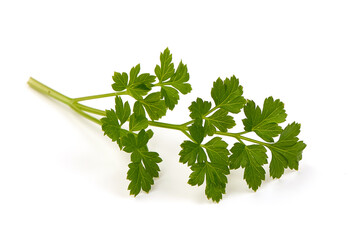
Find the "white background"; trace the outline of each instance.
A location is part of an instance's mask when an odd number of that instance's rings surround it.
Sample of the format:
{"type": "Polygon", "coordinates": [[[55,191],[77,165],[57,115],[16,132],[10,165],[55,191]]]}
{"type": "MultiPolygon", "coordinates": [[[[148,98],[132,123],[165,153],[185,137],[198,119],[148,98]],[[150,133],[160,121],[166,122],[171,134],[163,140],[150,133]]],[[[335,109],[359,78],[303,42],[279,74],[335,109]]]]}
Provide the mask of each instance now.
{"type": "MultiPolygon", "coordinates": [[[[0,2],[0,102],[1,106],[0,131],[0,239],[267,239],[359,239],[359,166],[359,134],[360,26],[360,1],[316,1],[148,1],[11,1],[0,2]],[[248,189],[242,177],[242,170],[232,171],[223,200],[216,205],[205,198],[204,187],[193,187],[187,184],[190,168],[178,162],[179,145],[186,137],[176,131],[157,129],[149,147],[160,154],[164,161],[160,165],[161,173],[149,195],[141,193],[136,199],[128,194],[126,175],[129,156],[118,149],[102,132],[98,126],[79,116],[67,107],[30,89],[26,83],[30,76],[71,97],[111,92],[112,75],[114,71],[127,71],[139,62],[143,72],[152,72],[159,59],[159,53],[167,47],[171,49],[176,64],[181,59],[188,64],[193,90],[191,94],[182,97],[179,105],[162,120],[166,122],[181,123],[189,120],[187,107],[197,96],[209,100],[212,83],[218,77],[238,76],[244,88],[244,95],[260,104],[269,95],[284,101],[289,122],[296,121],[302,123],[300,138],[307,143],[299,171],[287,171],[280,180],[271,180],[268,174],[261,188],[255,193],[248,189]]],[[[92,106],[107,108],[112,107],[113,99],[97,102],[88,102],[92,106]]],[[[241,114],[237,120],[241,131],[241,114]]]]}

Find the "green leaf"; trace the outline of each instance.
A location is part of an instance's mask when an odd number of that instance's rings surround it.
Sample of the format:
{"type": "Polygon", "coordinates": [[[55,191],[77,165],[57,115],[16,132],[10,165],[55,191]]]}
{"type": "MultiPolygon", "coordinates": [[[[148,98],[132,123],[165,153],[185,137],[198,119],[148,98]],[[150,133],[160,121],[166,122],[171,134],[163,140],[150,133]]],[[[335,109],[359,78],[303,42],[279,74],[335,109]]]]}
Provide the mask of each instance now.
{"type": "Polygon", "coordinates": [[[141,100],[142,98],[142,96],[147,95],[147,93],[152,89],[150,88],[149,88],[144,85],[139,85],[135,87],[128,87],[128,89],[127,89],[130,95],[137,100],[141,100]]]}
{"type": "Polygon", "coordinates": [[[124,137],[123,138],[124,151],[131,153],[131,163],[128,165],[129,169],[127,174],[127,178],[130,182],[128,189],[130,190],[130,194],[135,196],[138,195],[141,190],[142,190],[148,193],[154,183],[154,178],[159,176],[159,170],[158,164],[162,161],[157,152],[149,152],[147,148],[147,144],[153,133],[151,130],[147,131],[141,130],[138,135],[131,133],[124,137]]]}
{"type": "Polygon", "coordinates": [[[148,126],[148,120],[146,117],[144,108],[140,102],[138,101],[134,102],[133,113],[130,117],[129,126],[130,131],[138,131],[142,129],[146,129],[148,126]]]}
{"type": "Polygon", "coordinates": [[[119,139],[120,137],[120,126],[116,113],[112,108],[111,110],[107,110],[105,111],[106,117],[105,117],[101,119],[102,125],[102,130],[104,131],[104,135],[106,135],[113,141],[115,141],[119,139]]]}
{"type": "Polygon", "coordinates": [[[171,78],[170,80],[166,82],[167,85],[171,85],[172,86],[178,90],[183,94],[187,94],[187,93],[191,92],[192,89],[190,84],[186,82],[190,81],[189,80],[189,75],[187,67],[187,65],[182,63],[182,60],[179,64],[175,73],[171,78]]]}
{"type": "Polygon", "coordinates": [[[204,182],[205,177],[206,173],[206,163],[204,162],[201,163],[193,164],[191,167],[192,172],[189,177],[188,184],[192,185],[193,186],[197,185],[199,186],[203,184],[204,182]]]}
{"type": "Polygon", "coordinates": [[[173,110],[176,104],[178,103],[179,97],[178,91],[175,89],[170,87],[162,86],[161,89],[161,98],[164,98],[165,102],[165,105],[171,110],[173,110]]]}
{"type": "Polygon", "coordinates": [[[227,177],[225,176],[229,173],[225,166],[221,166],[208,162],[204,162],[206,163],[202,163],[194,164],[191,168],[192,172],[190,175],[188,183],[193,186],[197,185],[199,186],[203,184],[205,178],[206,176],[206,182],[205,193],[208,199],[212,199],[213,201],[218,202],[222,199],[222,195],[225,194],[225,190],[227,182],[227,177]]]}
{"type": "Polygon", "coordinates": [[[209,117],[205,117],[205,125],[206,133],[210,136],[214,134],[215,132],[215,126],[218,130],[222,132],[227,132],[227,130],[233,128],[236,124],[232,116],[228,115],[228,112],[222,109],[219,109],[219,110],[209,117]]]}
{"type": "Polygon", "coordinates": [[[244,173],[244,177],[249,187],[256,191],[259,187],[265,178],[265,171],[262,165],[267,164],[267,159],[266,150],[264,146],[260,145],[250,145],[246,146],[245,144],[240,142],[241,143],[235,143],[231,150],[232,154],[229,158],[230,164],[230,169],[238,169],[240,166],[245,169],[244,173]]]}
{"type": "Polygon", "coordinates": [[[137,138],[137,148],[139,148],[139,149],[146,146],[148,142],[153,135],[153,134],[152,130],[144,131],[146,130],[141,130],[138,135],[137,138]]]}
{"type": "Polygon", "coordinates": [[[173,110],[179,99],[179,95],[178,90],[183,94],[188,94],[191,90],[191,85],[186,82],[189,80],[189,75],[187,71],[187,66],[180,62],[177,68],[176,73],[172,61],[172,55],[167,47],[161,55],[160,53],[160,58],[161,66],[157,65],[155,68],[155,73],[159,80],[161,87],[161,98],[164,98],[166,106],[171,110],[173,110]]]}
{"type": "Polygon", "coordinates": [[[190,117],[193,119],[203,119],[203,118],[209,111],[211,107],[211,102],[205,101],[204,102],[201,98],[197,98],[196,101],[193,101],[190,106],[189,109],[191,113],[190,112],[190,117]]]}
{"type": "Polygon", "coordinates": [[[123,125],[128,119],[130,115],[131,109],[130,111],[130,106],[128,102],[125,102],[125,104],[123,104],[121,97],[117,96],[115,98],[115,108],[117,117],[120,121],[121,125],[123,125]]]}
{"type": "Polygon", "coordinates": [[[228,144],[225,142],[219,137],[215,137],[205,144],[204,147],[211,161],[212,162],[216,163],[220,163],[228,165],[228,158],[229,152],[227,149],[228,144]]]}
{"type": "Polygon", "coordinates": [[[145,73],[138,75],[140,71],[140,64],[138,64],[130,70],[130,78],[128,86],[127,85],[127,90],[131,96],[138,100],[142,99],[142,96],[146,95],[151,89],[153,85],[152,84],[155,80],[155,76],[148,74],[150,73],[145,73]]]}
{"type": "Polygon", "coordinates": [[[275,100],[271,97],[269,97],[264,100],[263,110],[261,111],[260,107],[255,105],[254,101],[250,101],[245,105],[244,110],[246,117],[243,121],[245,131],[253,131],[260,137],[266,141],[271,142],[275,140],[272,138],[277,136],[282,132],[282,128],[278,124],[285,121],[287,115],[284,109],[284,105],[279,99],[275,100]]]}
{"type": "Polygon", "coordinates": [[[124,151],[129,153],[133,152],[138,148],[137,143],[137,138],[135,134],[133,133],[129,133],[127,136],[123,137],[123,144],[125,147],[124,146],[124,151]]]}
{"type": "Polygon", "coordinates": [[[123,143],[123,137],[127,136],[130,132],[127,130],[121,128],[120,131],[120,136],[116,141],[120,149],[121,150],[122,150],[124,146],[123,143]]]}
{"type": "Polygon", "coordinates": [[[119,96],[115,96],[115,110],[111,109],[112,110],[106,110],[105,113],[105,117],[101,119],[102,127],[103,132],[104,130],[104,135],[107,135],[113,141],[117,141],[121,149],[122,147],[121,140],[120,138],[124,136],[125,132],[123,131],[128,132],[120,127],[126,122],[129,117],[130,113],[130,107],[128,102],[125,102],[125,104],[123,104],[122,100],[119,96]],[[120,119],[120,124],[119,122],[120,119]]]}
{"type": "Polygon", "coordinates": [[[303,141],[299,141],[297,136],[300,132],[301,125],[297,123],[293,122],[294,123],[288,125],[282,132],[279,139],[276,143],[267,145],[272,154],[272,158],[270,164],[270,176],[274,178],[279,178],[284,174],[284,169],[288,167],[292,169],[298,170],[298,166],[299,162],[302,158],[302,151],[305,149],[306,145],[303,141]]]}
{"type": "Polygon", "coordinates": [[[222,199],[222,195],[225,194],[225,190],[227,182],[227,178],[226,175],[230,174],[226,164],[222,165],[210,162],[206,162],[202,163],[197,163],[191,166],[192,173],[190,174],[188,183],[193,186],[197,185],[199,186],[203,184],[205,178],[206,176],[206,182],[205,193],[208,199],[212,199],[213,201],[218,202],[222,199]]]}
{"type": "Polygon", "coordinates": [[[166,107],[165,102],[164,100],[160,100],[161,98],[161,94],[160,92],[157,92],[149,94],[144,100],[141,101],[141,102],[144,106],[149,116],[152,120],[157,120],[159,119],[166,114],[166,107]]]}
{"type": "Polygon", "coordinates": [[[133,114],[130,116],[129,127],[130,131],[139,131],[148,127],[148,119],[145,117],[135,117],[137,116],[133,114]]]}
{"type": "Polygon", "coordinates": [[[205,148],[210,161],[199,162],[192,164],[191,168],[192,172],[190,175],[188,183],[191,185],[202,185],[206,176],[206,182],[205,193],[208,198],[214,200],[212,201],[219,202],[222,198],[222,194],[225,194],[225,190],[227,181],[227,177],[225,176],[229,174],[228,161],[228,157],[229,153],[227,149],[227,142],[222,141],[220,137],[215,137],[203,146],[205,148]]]}
{"type": "Polygon", "coordinates": [[[112,78],[115,83],[113,84],[112,85],[113,90],[118,91],[122,91],[126,89],[128,81],[128,77],[127,73],[123,72],[123,73],[114,72],[114,74],[112,78]]]}
{"type": "Polygon", "coordinates": [[[194,124],[188,127],[190,134],[195,141],[199,144],[202,142],[205,136],[205,131],[204,127],[197,123],[194,123],[194,124]]]}
{"type": "Polygon", "coordinates": [[[146,170],[142,163],[140,154],[137,152],[131,154],[131,163],[128,165],[129,169],[127,173],[127,179],[131,181],[130,182],[128,186],[128,190],[130,190],[130,194],[136,196],[140,193],[141,189],[146,192],[149,192],[154,182],[151,176],[146,170]]]}
{"type": "Polygon", "coordinates": [[[226,185],[227,183],[226,172],[222,172],[221,169],[217,169],[216,166],[212,166],[212,164],[207,164],[206,184],[205,193],[205,194],[209,200],[210,199],[217,203],[222,199],[222,195],[226,193],[226,185]],[[208,177],[212,176],[213,180],[208,177]],[[219,180],[223,178],[226,180],[219,180]]]}
{"type": "Polygon", "coordinates": [[[213,136],[216,132],[216,128],[215,127],[210,121],[206,120],[205,121],[204,127],[205,131],[205,134],[209,136],[213,136]]]}
{"type": "Polygon", "coordinates": [[[124,147],[125,145],[124,151],[130,153],[143,148],[145,147],[151,137],[152,137],[153,133],[151,130],[147,131],[146,132],[143,128],[137,135],[133,133],[129,133],[127,136],[123,137],[123,141],[124,147]]]}
{"type": "Polygon", "coordinates": [[[135,114],[137,116],[141,116],[146,117],[145,110],[142,104],[140,103],[142,102],[136,101],[134,104],[133,110],[133,114],[135,114]]]}
{"type": "Polygon", "coordinates": [[[148,193],[150,191],[151,187],[154,183],[154,178],[159,176],[159,169],[158,165],[162,160],[156,152],[141,151],[135,150],[131,155],[131,163],[128,165],[129,169],[127,173],[127,179],[131,181],[127,189],[130,190],[130,194],[136,196],[140,193],[141,190],[148,193]]]}
{"type": "Polygon", "coordinates": [[[188,166],[194,165],[192,164],[196,163],[194,162],[201,163],[205,162],[207,158],[205,153],[203,149],[200,145],[200,144],[189,141],[184,141],[181,145],[182,150],[181,150],[179,154],[180,156],[180,162],[186,164],[187,162],[188,166]]]}
{"type": "Polygon", "coordinates": [[[155,68],[155,73],[160,83],[168,79],[173,76],[174,72],[175,72],[174,65],[172,62],[172,54],[171,54],[169,49],[167,48],[160,54],[160,58],[161,66],[157,65],[155,68]]]}
{"type": "Polygon", "coordinates": [[[129,85],[131,85],[135,83],[139,73],[140,73],[140,64],[136,65],[136,66],[131,68],[130,73],[130,78],[129,85]]]}
{"type": "Polygon", "coordinates": [[[225,110],[232,113],[239,113],[242,107],[243,108],[246,101],[242,96],[243,92],[242,87],[239,83],[239,80],[233,75],[230,79],[226,78],[224,81],[219,78],[213,83],[213,87],[211,91],[211,95],[214,101],[216,106],[225,110]]]}
{"type": "Polygon", "coordinates": [[[160,170],[157,164],[158,162],[159,164],[162,160],[159,156],[159,154],[155,152],[143,151],[141,151],[142,160],[146,170],[150,173],[150,175],[154,178],[159,176],[159,172],[160,170]]]}
{"type": "MultiPolygon", "coordinates": [[[[204,145],[200,145],[200,143],[196,143],[189,141],[184,141],[181,145],[182,149],[179,154],[180,156],[180,162],[191,166],[192,173],[190,174],[188,183],[193,186],[198,185],[202,185],[206,176],[206,182],[205,193],[208,198],[216,202],[219,202],[225,192],[227,180],[226,174],[229,175],[228,160],[229,151],[227,149],[228,144],[219,137],[215,137],[204,145]],[[205,149],[209,159],[208,161],[204,149],[205,149]]],[[[198,127],[197,125],[192,125],[198,127]]]]}

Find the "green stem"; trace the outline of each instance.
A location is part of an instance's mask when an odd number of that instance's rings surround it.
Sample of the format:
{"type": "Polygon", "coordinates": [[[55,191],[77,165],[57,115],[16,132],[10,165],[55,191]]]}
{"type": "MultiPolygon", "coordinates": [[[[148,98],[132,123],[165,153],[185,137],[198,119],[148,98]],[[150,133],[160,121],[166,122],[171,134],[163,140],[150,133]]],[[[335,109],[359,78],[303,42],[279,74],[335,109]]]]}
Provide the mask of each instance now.
{"type": "Polygon", "coordinates": [[[267,146],[271,145],[265,142],[260,141],[246,137],[240,135],[239,138],[243,140],[255,143],[266,146],[267,146]]]}
{"type": "Polygon", "coordinates": [[[186,131],[187,129],[187,128],[181,125],[173,124],[166,123],[153,121],[149,121],[149,125],[152,126],[159,127],[163,128],[172,129],[183,131],[186,131]]]}
{"type": "Polygon", "coordinates": [[[234,133],[224,132],[216,131],[215,134],[224,136],[233,137],[237,139],[238,140],[240,140],[240,135],[238,133],[234,133]]]}
{"type": "Polygon", "coordinates": [[[105,111],[98,109],[83,105],[84,104],[74,103],[75,106],[77,106],[77,108],[83,111],[95,114],[102,116],[106,116],[106,115],[105,111]]]}
{"type": "Polygon", "coordinates": [[[182,131],[184,135],[185,135],[194,142],[196,142],[190,134],[184,130],[182,131]]]}
{"type": "Polygon", "coordinates": [[[73,105],[69,107],[71,107],[71,108],[77,112],[77,113],[91,121],[97,124],[102,125],[101,121],[98,119],[92,116],[91,116],[84,112],[80,110],[77,106],[73,105]]]}
{"type": "Polygon", "coordinates": [[[184,123],[180,125],[185,127],[193,123],[194,121],[195,120],[190,120],[192,121],[189,121],[185,123],[184,123]]]}
{"type": "Polygon", "coordinates": [[[38,91],[55,99],[70,106],[73,102],[73,99],[66,96],[60,93],[41,83],[34,79],[31,76],[28,82],[29,86],[38,91]]]}
{"type": "Polygon", "coordinates": [[[217,106],[213,107],[213,108],[209,110],[210,111],[206,113],[204,117],[205,118],[206,117],[213,112],[219,108],[219,106],[217,106]]]}
{"type": "Polygon", "coordinates": [[[117,92],[104,94],[94,95],[84,97],[74,98],[73,100],[76,102],[88,100],[103,98],[122,95],[126,95],[129,93],[126,91],[122,91],[124,92],[117,92]]]}
{"type": "Polygon", "coordinates": [[[84,117],[97,124],[101,125],[101,124],[100,120],[96,118],[89,115],[82,111],[84,107],[85,108],[91,108],[85,106],[81,104],[77,104],[72,98],[66,96],[47,86],[41,83],[34,79],[31,76],[28,82],[29,86],[36,90],[53,98],[67,105],[73,109],[75,111],[84,117]]]}

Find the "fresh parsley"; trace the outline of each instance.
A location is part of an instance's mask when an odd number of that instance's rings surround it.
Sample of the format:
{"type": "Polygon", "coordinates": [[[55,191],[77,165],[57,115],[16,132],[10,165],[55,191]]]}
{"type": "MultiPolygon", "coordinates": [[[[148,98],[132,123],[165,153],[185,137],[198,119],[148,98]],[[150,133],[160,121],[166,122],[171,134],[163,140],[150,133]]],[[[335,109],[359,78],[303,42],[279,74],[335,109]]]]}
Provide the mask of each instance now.
{"type": "Polygon", "coordinates": [[[150,192],[155,178],[159,177],[161,159],[159,153],[148,150],[148,143],[153,136],[153,131],[148,127],[159,127],[181,131],[188,139],[181,144],[181,148],[179,161],[189,166],[191,170],[188,183],[193,186],[205,185],[205,195],[210,199],[216,202],[220,201],[226,192],[226,187],[230,170],[244,169],[243,178],[251,189],[255,191],[259,188],[266,177],[265,165],[269,163],[269,173],[272,178],[279,178],[283,175],[286,168],[298,170],[303,151],[307,144],[299,140],[300,124],[294,122],[282,128],[287,116],[283,104],[280,100],[269,97],[265,99],[262,108],[243,96],[243,89],[238,78],[232,76],[223,80],[219,78],[214,82],[211,91],[212,102],[198,98],[189,105],[189,121],[182,124],[173,124],[156,121],[166,115],[168,110],[174,110],[181,96],[190,93],[192,89],[189,83],[189,75],[187,65],[181,61],[176,68],[172,60],[172,55],[168,47],[160,55],[160,63],[154,68],[154,74],[146,73],[141,73],[140,63],[126,72],[114,72],[112,87],[115,92],[77,98],[70,98],[48,87],[32,78],[27,82],[31,87],[64,103],[86,118],[100,125],[105,135],[118,144],[120,149],[130,154],[130,160],[127,178],[130,182],[128,186],[131,195],[137,196],[141,191],[150,192]],[[79,102],[105,97],[115,97],[115,108],[104,111],[87,106],[79,102]],[[245,130],[241,132],[230,132],[239,118],[237,114],[242,111],[246,114],[242,122],[245,130]],[[229,137],[237,139],[234,145],[230,146],[221,137],[229,137]],[[255,139],[245,136],[252,131],[260,138],[255,139]],[[130,104],[126,97],[135,99],[134,104],[130,104]],[[101,120],[88,113],[102,116],[101,120]]]}

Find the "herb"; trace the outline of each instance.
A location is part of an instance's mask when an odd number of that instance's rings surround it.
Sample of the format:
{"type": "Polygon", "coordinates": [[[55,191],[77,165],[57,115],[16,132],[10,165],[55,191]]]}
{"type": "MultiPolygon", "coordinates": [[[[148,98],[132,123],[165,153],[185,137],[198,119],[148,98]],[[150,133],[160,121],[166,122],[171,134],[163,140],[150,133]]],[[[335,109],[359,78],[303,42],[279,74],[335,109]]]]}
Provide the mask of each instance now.
{"type": "Polygon", "coordinates": [[[174,109],[180,98],[180,94],[188,94],[191,90],[187,66],[180,61],[176,69],[169,49],[165,49],[160,55],[160,65],[156,65],[154,71],[155,75],[148,73],[141,73],[140,63],[128,72],[115,72],[113,76],[112,93],[76,98],[70,98],[46,86],[32,78],[27,82],[31,87],[64,103],[86,118],[100,125],[105,135],[118,144],[120,149],[130,154],[130,160],[127,178],[130,182],[128,188],[134,197],[142,191],[149,192],[160,171],[159,165],[162,161],[158,153],[150,151],[147,145],[153,135],[153,131],[148,127],[159,127],[181,131],[188,139],[181,143],[180,162],[189,166],[192,172],[189,177],[188,183],[193,186],[205,184],[205,193],[208,198],[216,202],[220,201],[226,190],[227,177],[232,169],[244,168],[244,178],[250,188],[256,191],[264,180],[266,173],[264,167],[268,162],[267,148],[271,157],[269,166],[271,178],[279,178],[283,175],[286,168],[298,170],[299,162],[306,144],[299,140],[300,124],[294,122],[283,128],[280,124],[285,122],[287,116],[283,104],[279,99],[275,100],[271,97],[266,98],[261,109],[253,100],[248,100],[243,97],[243,88],[235,76],[223,80],[219,78],[214,82],[211,91],[212,102],[197,98],[189,107],[191,120],[182,124],[173,124],[156,121],[166,115],[167,111],[174,109]],[[80,103],[82,101],[115,96],[115,108],[105,111],[93,108],[80,103]],[[237,115],[242,109],[246,115],[243,120],[244,132],[228,132],[236,125],[237,115]],[[236,143],[231,147],[219,136],[236,138],[236,143]],[[254,132],[262,141],[244,136],[250,132],[254,132]],[[126,96],[131,97],[136,101],[131,107],[129,102],[124,100],[126,96]],[[95,118],[87,113],[99,115],[101,119],[95,118]]]}

